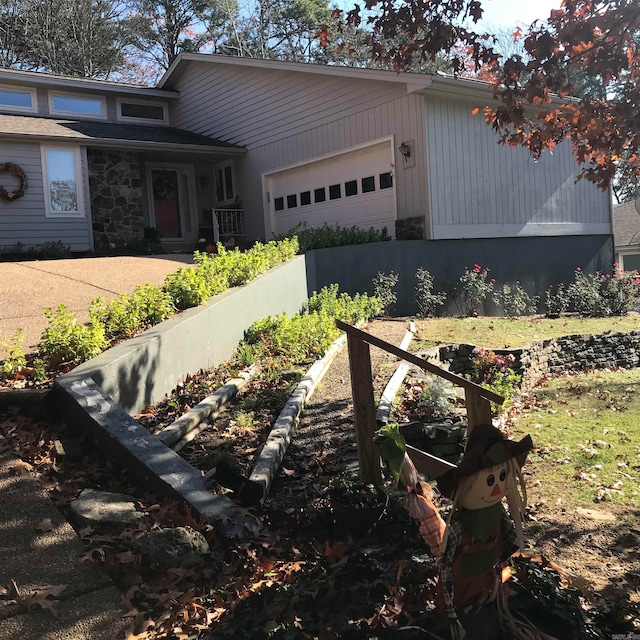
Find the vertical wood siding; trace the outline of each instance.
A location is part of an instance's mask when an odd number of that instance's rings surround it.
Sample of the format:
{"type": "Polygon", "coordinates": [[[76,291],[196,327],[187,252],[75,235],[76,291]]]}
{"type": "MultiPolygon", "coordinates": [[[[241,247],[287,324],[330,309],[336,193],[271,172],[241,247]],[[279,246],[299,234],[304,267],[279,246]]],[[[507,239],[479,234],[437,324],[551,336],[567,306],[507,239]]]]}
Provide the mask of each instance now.
{"type": "MultiPolygon", "coordinates": [[[[25,144],[0,141],[0,163],[13,162],[19,165],[27,175],[28,185],[23,197],[10,203],[0,198],[0,248],[12,248],[19,242],[25,247],[41,245],[47,242],[61,242],[73,251],[87,251],[90,247],[89,203],[85,178],[78,187],[84,190],[87,216],[82,218],[47,218],[45,214],[44,191],[40,146],[36,144],[25,144]]],[[[7,183],[8,177],[4,174],[0,179],[7,183]]],[[[83,175],[86,175],[86,167],[83,161],[83,175]]]]}
{"type": "Polygon", "coordinates": [[[271,70],[194,62],[187,67],[177,88],[182,96],[178,105],[172,105],[172,125],[247,147],[249,152],[242,162],[244,181],[241,197],[245,209],[247,233],[253,237],[271,237],[271,230],[265,217],[266,203],[263,199],[262,174],[388,136],[393,134],[396,157],[395,177],[398,197],[398,219],[426,214],[426,185],[419,177],[425,174],[425,147],[421,95],[407,95],[405,85],[401,83],[372,81],[277,70],[271,70]],[[403,140],[415,140],[416,166],[404,170],[397,147],[403,140]]]}
{"type": "Polygon", "coordinates": [[[430,195],[430,209],[435,238],[490,237],[521,235],[553,235],[565,233],[610,233],[608,195],[585,181],[574,182],[580,169],[573,159],[569,144],[562,144],[551,154],[547,153],[536,163],[524,148],[509,148],[497,144],[497,137],[480,114],[473,117],[471,111],[476,105],[470,101],[431,95],[425,98],[427,143],[429,162],[427,171],[430,195]]]}

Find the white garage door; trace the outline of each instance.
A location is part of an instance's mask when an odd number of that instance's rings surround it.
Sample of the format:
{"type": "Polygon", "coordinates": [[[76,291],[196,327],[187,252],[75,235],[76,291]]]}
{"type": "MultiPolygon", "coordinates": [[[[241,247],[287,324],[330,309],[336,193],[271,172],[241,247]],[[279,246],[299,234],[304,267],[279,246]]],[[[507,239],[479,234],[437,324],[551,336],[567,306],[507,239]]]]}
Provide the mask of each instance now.
{"type": "Polygon", "coordinates": [[[309,163],[268,175],[266,179],[273,234],[281,234],[305,222],[307,227],[322,227],[325,223],[332,226],[370,228],[382,230],[384,226],[391,237],[395,236],[396,200],[393,173],[391,140],[309,163]]]}

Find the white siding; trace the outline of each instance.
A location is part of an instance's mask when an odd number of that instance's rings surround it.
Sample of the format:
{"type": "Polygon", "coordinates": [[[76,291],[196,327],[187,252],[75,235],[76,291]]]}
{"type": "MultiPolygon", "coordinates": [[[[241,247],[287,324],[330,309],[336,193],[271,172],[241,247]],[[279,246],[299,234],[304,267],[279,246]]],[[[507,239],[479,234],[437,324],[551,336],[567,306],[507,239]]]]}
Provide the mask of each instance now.
{"type": "Polygon", "coordinates": [[[422,96],[407,94],[406,84],[386,82],[219,64],[192,62],[185,70],[177,87],[181,96],[179,103],[172,105],[171,121],[175,126],[247,147],[249,152],[242,162],[244,178],[240,195],[246,212],[247,233],[252,237],[271,236],[266,199],[263,193],[261,177],[263,173],[393,135],[396,158],[395,180],[398,197],[398,219],[424,215],[426,211],[426,184],[419,177],[425,174],[422,96]],[[415,139],[416,155],[415,167],[403,169],[397,148],[402,141],[415,139]]]}
{"type": "Polygon", "coordinates": [[[430,160],[428,171],[433,238],[502,237],[536,235],[572,235],[607,234],[611,232],[607,194],[586,181],[574,182],[579,170],[568,144],[562,144],[551,154],[547,153],[536,163],[525,149],[497,145],[497,136],[485,122],[482,112],[475,116],[470,113],[476,105],[472,101],[429,95],[425,100],[428,156],[430,160]]]}
{"type": "MultiPolygon", "coordinates": [[[[47,218],[45,214],[44,193],[40,146],[36,144],[9,143],[0,140],[0,163],[12,162],[20,166],[26,174],[28,182],[24,196],[10,203],[0,198],[0,248],[10,248],[20,243],[26,247],[44,244],[46,242],[60,241],[74,251],[85,251],[90,249],[90,217],[88,213],[88,198],[85,179],[80,187],[85,189],[85,204],[88,214],[82,218],[47,218]]],[[[1,174],[0,181],[8,184],[9,177],[5,174],[1,174]]],[[[83,162],[83,175],[86,175],[86,168],[83,162]]]]}

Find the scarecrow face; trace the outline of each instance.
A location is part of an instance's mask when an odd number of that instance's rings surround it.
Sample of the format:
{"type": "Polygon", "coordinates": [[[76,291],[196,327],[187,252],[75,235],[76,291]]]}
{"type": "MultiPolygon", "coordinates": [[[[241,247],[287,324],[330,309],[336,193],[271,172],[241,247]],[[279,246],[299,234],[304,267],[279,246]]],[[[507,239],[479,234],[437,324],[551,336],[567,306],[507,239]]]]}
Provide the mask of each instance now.
{"type": "Polygon", "coordinates": [[[471,510],[476,510],[488,507],[500,502],[506,493],[506,482],[508,474],[508,470],[506,464],[500,464],[493,467],[483,469],[473,475],[463,479],[461,483],[461,487],[462,495],[459,503],[463,508],[471,510]]]}

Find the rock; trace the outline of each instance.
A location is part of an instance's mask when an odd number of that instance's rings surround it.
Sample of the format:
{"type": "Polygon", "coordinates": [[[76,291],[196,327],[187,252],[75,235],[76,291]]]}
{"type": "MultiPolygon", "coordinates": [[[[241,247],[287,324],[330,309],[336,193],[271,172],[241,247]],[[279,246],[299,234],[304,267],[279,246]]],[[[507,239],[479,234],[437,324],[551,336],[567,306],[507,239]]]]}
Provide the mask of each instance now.
{"type": "Polygon", "coordinates": [[[209,545],[203,535],[190,527],[184,527],[168,528],[147,532],[132,543],[133,549],[141,555],[143,564],[149,568],[162,571],[173,568],[191,566],[195,564],[210,551],[209,545]]]}
{"type": "Polygon", "coordinates": [[[84,489],[76,500],[70,503],[70,510],[82,521],[97,524],[131,524],[136,522],[145,515],[135,509],[135,501],[128,495],[105,492],[92,489],[84,489]]]}
{"type": "Polygon", "coordinates": [[[616,522],[616,517],[612,513],[595,509],[577,507],[576,509],[577,513],[588,518],[592,520],[604,522],[616,522]]]}

